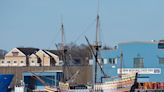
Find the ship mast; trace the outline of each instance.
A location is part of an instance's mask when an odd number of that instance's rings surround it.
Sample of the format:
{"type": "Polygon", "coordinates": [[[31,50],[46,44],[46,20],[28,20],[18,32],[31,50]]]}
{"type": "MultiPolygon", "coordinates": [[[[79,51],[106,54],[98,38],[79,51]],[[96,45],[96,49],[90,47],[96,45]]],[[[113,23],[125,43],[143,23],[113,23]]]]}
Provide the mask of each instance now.
{"type": "Polygon", "coordinates": [[[64,50],[64,47],[65,43],[64,45],[65,40],[64,33],[64,26],[62,21],[61,26],[61,45],[60,49],[63,50],[64,50]]]}
{"type": "Polygon", "coordinates": [[[97,82],[97,71],[99,67],[101,69],[99,70],[103,73],[104,77],[110,77],[106,75],[102,68],[100,63],[98,59],[99,57],[99,51],[101,47],[100,40],[99,42],[100,36],[99,37],[100,33],[100,27],[99,18],[99,14],[97,14],[97,18],[96,21],[97,19],[96,24],[96,38],[95,45],[93,46],[93,45],[91,46],[91,44],[90,44],[88,39],[87,38],[86,36],[85,38],[86,40],[89,45],[90,49],[93,54],[93,55],[95,58],[95,62],[93,64],[93,83],[92,87],[94,87],[94,86],[97,82]],[[91,48],[94,47],[95,51],[94,49],[93,51],[93,48],[91,48]]]}
{"type": "Polygon", "coordinates": [[[95,72],[94,70],[95,74],[95,78],[94,81],[96,84],[97,80],[97,62],[100,62],[98,61],[99,55],[99,50],[101,46],[99,40],[99,31],[100,33],[99,26],[100,26],[99,21],[99,14],[97,14],[97,18],[96,27],[96,39],[95,46],[94,46],[96,51],[95,60],[96,58],[95,67],[95,72]]]}
{"type": "Polygon", "coordinates": [[[61,40],[60,49],[62,56],[63,64],[64,62],[62,69],[63,67],[63,79],[62,77],[63,82],[66,82],[66,74],[65,76],[66,72],[66,51],[64,47],[65,47],[65,43],[64,30],[64,25],[62,21],[61,24],[61,29],[60,27],[61,35],[61,40]]]}
{"type": "Polygon", "coordinates": [[[121,80],[122,78],[122,70],[123,64],[122,66],[123,60],[123,53],[121,49],[120,58],[120,75],[119,76],[121,80]]]}
{"type": "Polygon", "coordinates": [[[96,24],[96,46],[97,46],[101,45],[99,44],[99,40],[100,36],[99,35],[100,31],[99,28],[100,30],[99,26],[100,28],[99,18],[99,14],[97,14],[97,16],[96,21],[97,19],[96,24]]]}
{"type": "Polygon", "coordinates": [[[97,11],[96,24],[96,39],[95,46],[94,46],[96,51],[95,55],[96,53],[95,58],[96,59],[94,71],[95,73],[95,77],[94,82],[97,83],[97,70],[98,66],[97,68],[97,62],[100,62],[98,61],[99,55],[99,49],[101,48],[100,39],[100,23],[99,10],[99,0],[98,1],[98,7],[97,11]]]}

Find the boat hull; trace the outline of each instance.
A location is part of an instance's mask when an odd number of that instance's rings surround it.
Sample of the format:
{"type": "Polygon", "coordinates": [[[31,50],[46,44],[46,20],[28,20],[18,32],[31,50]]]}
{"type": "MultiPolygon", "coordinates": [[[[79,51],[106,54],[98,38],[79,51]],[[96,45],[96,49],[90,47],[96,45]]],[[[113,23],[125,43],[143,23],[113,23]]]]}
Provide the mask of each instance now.
{"type": "Polygon", "coordinates": [[[96,83],[94,86],[94,91],[97,92],[130,92],[131,88],[134,84],[135,83],[136,75],[134,74],[130,75],[123,76],[125,77],[120,79],[119,79],[103,83],[96,83]]]}
{"type": "Polygon", "coordinates": [[[8,92],[8,87],[10,84],[14,76],[13,74],[0,74],[0,92],[8,92]]]}

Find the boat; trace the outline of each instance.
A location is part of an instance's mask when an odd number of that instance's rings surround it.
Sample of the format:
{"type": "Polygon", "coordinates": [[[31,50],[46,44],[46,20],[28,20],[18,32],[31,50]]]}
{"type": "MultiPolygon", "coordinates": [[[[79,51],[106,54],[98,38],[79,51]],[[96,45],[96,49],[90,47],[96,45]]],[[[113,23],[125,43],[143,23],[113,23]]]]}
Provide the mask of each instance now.
{"type": "Polygon", "coordinates": [[[138,75],[134,74],[129,74],[127,75],[126,75],[120,79],[121,78],[114,78],[113,80],[104,82],[105,83],[97,83],[94,85],[94,89],[96,92],[102,90],[100,91],[107,92],[132,92],[132,89],[133,91],[135,87],[133,86],[135,86],[137,82],[134,80],[136,80],[136,76],[138,75]]]}
{"type": "Polygon", "coordinates": [[[102,66],[101,61],[98,60],[101,60],[101,56],[98,54],[100,54],[99,50],[100,52],[101,45],[99,39],[100,38],[99,35],[100,30],[99,25],[100,27],[99,20],[99,14],[97,14],[96,32],[96,41],[95,45],[91,45],[88,39],[86,38],[88,37],[85,37],[87,42],[94,57],[95,61],[93,65],[93,79],[92,88],[92,92],[134,92],[135,88],[137,88],[137,78],[138,74],[137,72],[132,74],[122,74],[122,63],[123,57],[123,53],[121,50],[120,57],[120,69],[119,73],[120,72],[119,76],[113,77],[112,79],[112,76],[107,76],[110,74],[106,74],[103,70],[102,66]],[[102,78],[100,79],[104,78],[107,79],[107,81],[106,79],[104,83],[103,81],[99,82],[97,80],[97,72],[99,67],[100,72],[104,75],[100,77],[102,78]]]}
{"type": "Polygon", "coordinates": [[[66,61],[67,57],[66,59],[67,55],[67,48],[66,50],[65,45],[64,41],[65,43],[64,39],[65,41],[64,32],[64,26],[62,22],[61,24],[61,38],[60,49],[56,44],[57,50],[61,51],[58,53],[60,53],[62,57],[61,57],[63,62],[62,69],[63,67],[63,72],[65,72],[65,74],[63,74],[62,79],[63,80],[59,81],[59,86],[56,87],[46,86],[44,90],[47,92],[90,92],[87,86],[82,84],[80,85],[69,85],[74,82],[77,77],[77,75],[78,75],[80,71],[78,70],[72,75],[70,75],[68,74],[69,68],[68,69],[69,65],[70,64],[66,63],[67,59],[66,61]]]}
{"type": "Polygon", "coordinates": [[[55,87],[45,86],[44,91],[49,92],[59,92],[59,90],[55,87]]]}
{"type": "MultiPolygon", "coordinates": [[[[137,89],[137,79],[138,73],[126,74],[123,75],[122,72],[122,67],[120,70],[120,75],[115,77],[108,76],[103,70],[99,60],[98,58],[99,48],[101,46],[97,45],[95,46],[95,50],[93,50],[93,49],[87,38],[86,39],[87,41],[95,59],[95,63],[94,66],[95,66],[93,71],[95,75],[93,75],[93,80],[94,78],[92,86],[92,92],[133,92],[136,87],[137,89]],[[105,82],[97,82],[97,68],[100,68],[100,70],[103,74],[104,76],[100,78],[104,78],[106,79],[105,82]]],[[[122,59],[123,53],[122,55],[122,52],[120,56],[121,60],[120,63],[121,61],[122,62],[122,59]]],[[[122,65],[123,64],[121,62],[121,65],[122,66],[122,65]]]]}
{"type": "Polygon", "coordinates": [[[9,88],[9,86],[14,76],[14,74],[0,74],[0,92],[8,92],[9,88]]]}

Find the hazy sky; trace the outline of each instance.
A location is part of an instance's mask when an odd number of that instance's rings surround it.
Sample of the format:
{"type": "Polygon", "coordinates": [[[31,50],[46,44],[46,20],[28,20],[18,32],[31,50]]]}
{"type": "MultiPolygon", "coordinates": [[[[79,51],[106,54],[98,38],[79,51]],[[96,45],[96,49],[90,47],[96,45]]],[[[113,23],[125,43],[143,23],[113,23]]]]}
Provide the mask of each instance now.
{"type": "MultiPolygon", "coordinates": [[[[98,0],[0,0],[0,49],[4,49],[9,50],[13,48],[22,46],[27,47],[35,47],[47,49],[51,49],[55,48],[55,43],[60,43],[60,30],[61,20],[63,20],[64,25],[65,29],[66,41],[67,43],[74,42],[78,44],[82,43],[86,44],[84,37],[85,34],[90,40],[93,44],[95,37],[96,16],[98,9],[98,0]]],[[[140,41],[159,40],[164,38],[164,0],[100,0],[100,5],[99,12],[100,10],[101,35],[101,39],[102,43],[108,45],[112,46],[116,45],[121,42],[134,41],[140,41]]]]}

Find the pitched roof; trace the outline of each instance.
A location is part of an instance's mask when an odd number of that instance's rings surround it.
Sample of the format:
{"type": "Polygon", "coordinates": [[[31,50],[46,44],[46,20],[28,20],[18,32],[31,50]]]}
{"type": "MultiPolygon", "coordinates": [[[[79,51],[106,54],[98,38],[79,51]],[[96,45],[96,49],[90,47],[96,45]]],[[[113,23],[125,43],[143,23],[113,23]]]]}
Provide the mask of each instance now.
{"type": "Polygon", "coordinates": [[[4,50],[0,49],[0,59],[4,59],[4,57],[7,52],[4,50]]]}
{"type": "Polygon", "coordinates": [[[46,50],[54,54],[60,56],[58,55],[62,55],[62,52],[64,51],[60,50],[46,50]]]}
{"type": "Polygon", "coordinates": [[[3,58],[5,57],[0,55],[0,59],[5,59],[3,58]]]}
{"type": "Polygon", "coordinates": [[[19,47],[16,49],[18,49],[23,53],[26,55],[30,55],[40,50],[37,48],[23,48],[19,47]]]}
{"type": "Polygon", "coordinates": [[[52,57],[49,53],[46,52],[46,50],[41,50],[49,56],[52,57]]]}
{"type": "Polygon", "coordinates": [[[58,56],[61,61],[62,59],[62,50],[45,50],[52,53],[58,56]]]}

